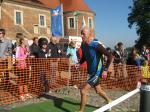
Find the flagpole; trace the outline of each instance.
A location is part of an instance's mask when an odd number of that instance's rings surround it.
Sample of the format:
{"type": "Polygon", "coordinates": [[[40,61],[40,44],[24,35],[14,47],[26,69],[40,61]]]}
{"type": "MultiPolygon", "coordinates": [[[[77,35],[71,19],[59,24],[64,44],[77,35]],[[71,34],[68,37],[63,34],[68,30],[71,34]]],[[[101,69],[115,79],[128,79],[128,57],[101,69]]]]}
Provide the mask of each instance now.
{"type": "Polygon", "coordinates": [[[61,8],[62,14],[61,18],[62,16],[62,37],[64,37],[64,24],[63,20],[64,22],[63,15],[63,4],[61,2],[61,8]]]}
{"type": "Polygon", "coordinates": [[[83,29],[86,25],[85,19],[83,14],[82,23],[82,27],[83,29]]]}
{"type": "Polygon", "coordinates": [[[78,35],[78,16],[76,16],[76,20],[77,24],[76,22],[77,26],[77,37],[78,35]]]}

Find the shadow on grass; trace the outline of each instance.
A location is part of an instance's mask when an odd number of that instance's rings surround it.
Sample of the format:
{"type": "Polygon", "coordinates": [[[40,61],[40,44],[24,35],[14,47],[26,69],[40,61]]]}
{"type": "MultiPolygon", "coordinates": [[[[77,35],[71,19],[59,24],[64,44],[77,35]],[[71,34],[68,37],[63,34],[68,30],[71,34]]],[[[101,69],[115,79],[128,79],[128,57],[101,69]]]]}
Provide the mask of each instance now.
{"type": "MultiPolygon", "coordinates": [[[[76,102],[77,101],[70,101],[69,98],[64,98],[66,99],[56,97],[54,96],[49,95],[45,94],[39,97],[45,97],[43,98],[49,99],[53,101],[55,107],[58,108],[64,112],[72,112],[69,108],[69,111],[67,108],[63,107],[63,103],[64,103],[75,106],[79,106],[81,104],[76,102]],[[67,99],[68,99],[68,100],[67,101],[67,99]]],[[[97,107],[89,105],[86,105],[86,107],[93,108],[97,108],[97,107]]],[[[70,97],[70,99],[71,99],[71,98],[70,97]]]]}
{"type": "Polygon", "coordinates": [[[3,108],[4,107],[1,108],[0,106],[0,112],[8,112],[8,110],[3,108]]]}

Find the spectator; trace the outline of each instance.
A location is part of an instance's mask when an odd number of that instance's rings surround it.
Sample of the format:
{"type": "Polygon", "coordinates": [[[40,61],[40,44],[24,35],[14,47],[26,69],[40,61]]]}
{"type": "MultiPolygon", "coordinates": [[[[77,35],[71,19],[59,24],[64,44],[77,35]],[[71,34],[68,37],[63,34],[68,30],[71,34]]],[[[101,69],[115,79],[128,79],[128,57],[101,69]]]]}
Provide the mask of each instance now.
{"type": "Polygon", "coordinates": [[[120,78],[124,77],[122,78],[126,78],[128,76],[126,68],[127,55],[128,55],[125,49],[124,50],[124,46],[122,42],[118,42],[117,46],[115,46],[116,50],[115,48],[114,55],[114,63],[117,64],[117,69],[116,67],[117,72],[116,75],[117,73],[116,77],[120,78]]]}
{"type": "Polygon", "coordinates": [[[138,52],[136,48],[132,48],[131,53],[130,53],[128,58],[127,61],[127,65],[133,65],[137,67],[137,69],[134,68],[134,66],[133,68],[132,66],[133,70],[135,69],[135,72],[133,72],[131,76],[130,74],[132,73],[128,73],[129,75],[129,78],[128,83],[124,83],[127,84],[128,87],[134,87],[137,85],[132,84],[133,78],[135,81],[139,81],[141,77],[141,65],[142,61],[140,55],[139,56],[138,52]]]}
{"type": "Polygon", "coordinates": [[[124,46],[122,42],[119,42],[117,45],[117,46],[114,52],[114,57],[115,55],[114,59],[114,63],[119,64],[126,64],[127,56],[128,55],[126,51],[124,50],[124,46]]]}
{"type": "MultiPolygon", "coordinates": [[[[77,52],[79,60],[82,59],[82,51],[81,46],[78,50],[78,54],[77,52]]],[[[87,62],[85,61],[84,63],[80,64],[80,67],[86,69],[87,69],[87,62]]]]}
{"type": "MultiPolygon", "coordinates": [[[[72,76],[75,76],[76,75],[74,71],[76,69],[77,71],[76,65],[78,62],[77,54],[76,43],[73,41],[72,40],[69,44],[69,46],[68,46],[66,54],[69,59],[69,68],[72,74],[72,76]]],[[[76,84],[72,87],[78,88],[76,84]]]]}
{"type": "Polygon", "coordinates": [[[51,40],[49,44],[48,43],[49,53],[50,54],[49,57],[54,58],[59,58],[61,55],[61,51],[58,46],[58,41],[59,43],[58,38],[54,37],[51,37],[51,40]]]}
{"type": "Polygon", "coordinates": [[[129,56],[127,60],[127,64],[130,65],[135,65],[139,67],[140,69],[141,65],[141,58],[139,54],[138,53],[136,48],[132,48],[131,53],[130,52],[129,56]]]}
{"type": "Polygon", "coordinates": [[[24,74],[25,71],[23,70],[27,69],[26,58],[28,57],[29,53],[27,49],[26,42],[27,41],[23,38],[19,38],[18,45],[16,48],[16,59],[17,61],[16,66],[19,72],[20,69],[22,71],[17,73],[18,74],[19,74],[20,85],[19,86],[20,99],[23,101],[27,100],[25,99],[27,98],[31,98],[31,97],[28,92],[28,88],[27,84],[28,80],[28,74],[24,74]]]}
{"type": "Polygon", "coordinates": [[[38,41],[38,37],[34,37],[33,39],[33,43],[30,47],[30,56],[32,57],[36,57],[37,54],[39,50],[38,41]]]}
{"type": "Polygon", "coordinates": [[[18,62],[17,61],[17,65],[18,69],[22,69],[26,68],[26,64],[25,59],[29,56],[29,52],[26,45],[26,40],[24,38],[20,38],[19,41],[18,46],[16,48],[16,58],[18,62]]]}
{"type": "Polygon", "coordinates": [[[142,60],[147,60],[148,59],[147,54],[148,56],[148,50],[145,44],[144,46],[143,44],[142,48],[140,56],[141,56],[142,60]]]}
{"type": "MultiPolygon", "coordinates": [[[[142,73],[142,78],[145,79],[150,78],[150,69],[148,64],[148,60],[144,60],[143,65],[141,69],[142,73]]],[[[147,81],[146,80],[146,82],[147,82],[147,81]]]]}
{"type": "Polygon", "coordinates": [[[70,60],[70,64],[77,64],[78,62],[77,53],[77,49],[75,47],[75,42],[73,41],[72,40],[69,44],[69,45],[67,49],[67,56],[68,56],[70,60]]]}
{"type": "MultiPolygon", "coordinates": [[[[11,41],[6,39],[5,36],[5,29],[0,29],[0,68],[1,70],[10,68],[11,64],[10,62],[9,64],[10,60],[9,62],[7,58],[12,56],[12,46],[11,41]]],[[[4,75],[5,78],[3,78],[4,80],[2,81],[7,82],[9,81],[9,75],[7,74],[4,75]]],[[[2,75],[0,77],[0,83],[2,80],[1,79],[2,75]]],[[[8,86],[8,84],[9,83],[2,85],[5,86],[7,85],[8,86]]],[[[0,73],[3,74],[4,74],[2,70],[0,73]]],[[[7,87],[5,87],[7,88],[9,87],[7,87]]]]}
{"type": "Polygon", "coordinates": [[[21,33],[16,33],[16,42],[13,44],[12,49],[13,55],[15,55],[16,51],[16,47],[18,46],[20,38],[24,38],[23,34],[21,33]]]}
{"type": "Polygon", "coordinates": [[[12,46],[11,41],[6,39],[5,36],[5,29],[0,29],[0,58],[7,58],[7,57],[12,55],[12,46]]]}
{"type": "Polygon", "coordinates": [[[48,92],[49,90],[48,80],[46,80],[47,78],[46,79],[48,71],[46,66],[45,65],[45,64],[47,61],[46,57],[47,59],[48,57],[48,40],[45,38],[41,38],[38,40],[38,44],[39,48],[36,56],[34,57],[39,58],[41,58],[37,60],[40,60],[36,63],[39,64],[43,65],[44,66],[40,66],[38,67],[38,71],[40,78],[40,80],[37,75],[36,78],[36,79],[42,82],[42,83],[44,87],[45,88],[40,88],[43,89],[44,89],[45,92],[48,92]]]}
{"type": "Polygon", "coordinates": [[[38,47],[39,45],[38,51],[39,52],[37,52],[35,57],[38,58],[47,58],[48,56],[48,40],[45,38],[40,38],[38,41],[38,47]]]}

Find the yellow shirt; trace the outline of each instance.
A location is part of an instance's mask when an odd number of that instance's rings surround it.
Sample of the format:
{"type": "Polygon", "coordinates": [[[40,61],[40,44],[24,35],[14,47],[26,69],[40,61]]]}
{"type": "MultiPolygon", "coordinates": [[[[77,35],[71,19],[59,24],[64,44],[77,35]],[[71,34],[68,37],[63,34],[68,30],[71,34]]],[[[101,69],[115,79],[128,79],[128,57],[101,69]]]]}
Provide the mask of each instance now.
{"type": "Polygon", "coordinates": [[[150,78],[150,75],[149,66],[142,66],[142,74],[143,78],[150,78]]]}

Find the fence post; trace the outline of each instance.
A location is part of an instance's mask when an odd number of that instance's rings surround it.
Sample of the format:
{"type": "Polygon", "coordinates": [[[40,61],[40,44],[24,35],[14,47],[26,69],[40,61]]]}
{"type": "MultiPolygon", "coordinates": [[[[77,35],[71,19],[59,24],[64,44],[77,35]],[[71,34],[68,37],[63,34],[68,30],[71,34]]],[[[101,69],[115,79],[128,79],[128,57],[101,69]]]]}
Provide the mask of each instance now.
{"type": "Polygon", "coordinates": [[[146,83],[145,85],[144,82],[141,86],[140,91],[140,112],[150,112],[150,83],[146,83]]]}

